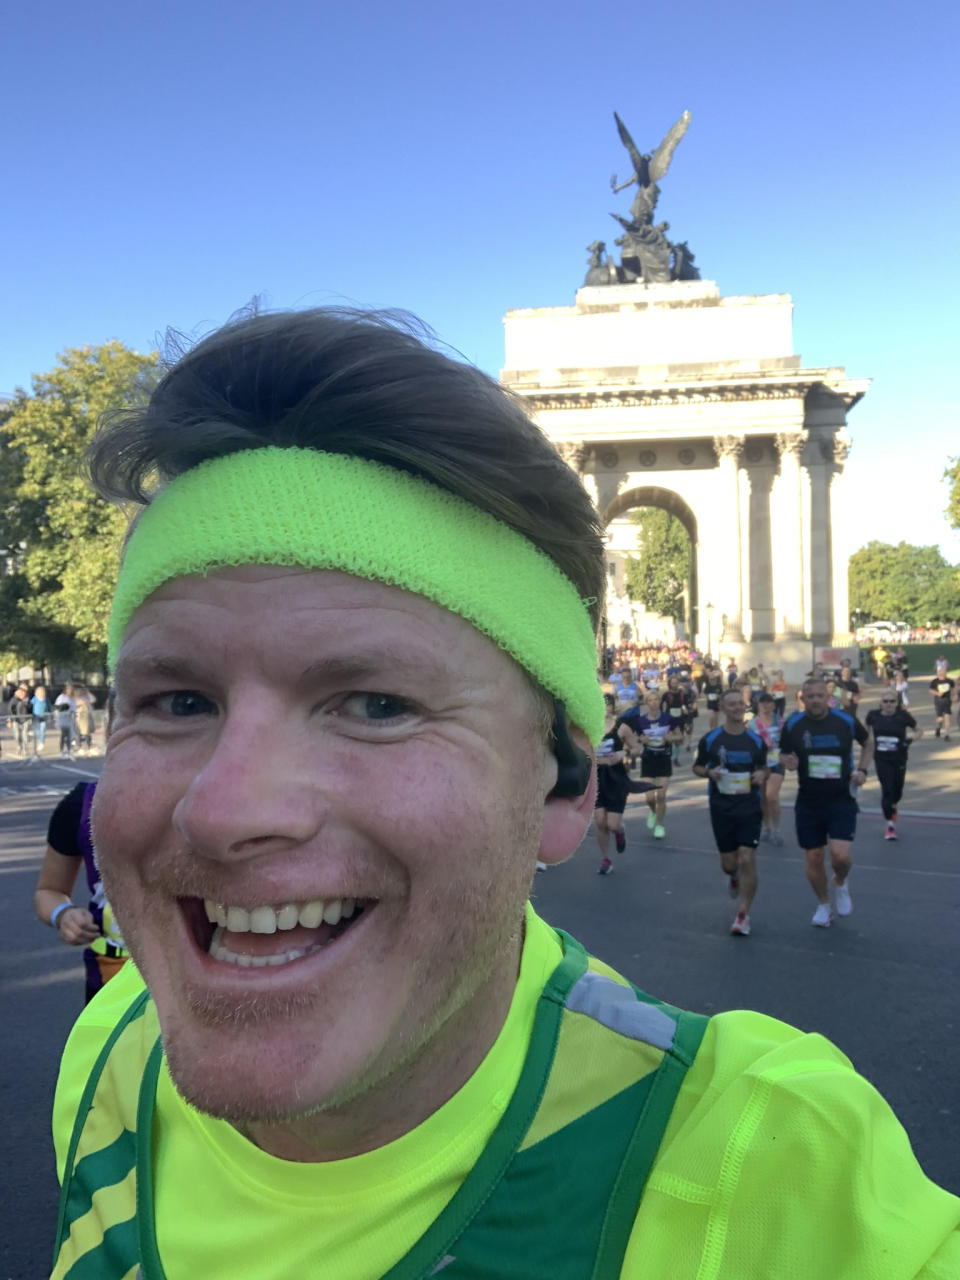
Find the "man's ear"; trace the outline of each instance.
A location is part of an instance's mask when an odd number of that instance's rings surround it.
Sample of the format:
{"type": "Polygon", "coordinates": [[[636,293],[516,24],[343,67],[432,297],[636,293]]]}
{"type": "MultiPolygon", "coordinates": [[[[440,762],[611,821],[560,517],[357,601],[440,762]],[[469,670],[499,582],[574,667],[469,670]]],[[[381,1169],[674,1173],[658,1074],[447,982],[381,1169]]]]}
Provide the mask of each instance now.
{"type": "Polygon", "coordinates": [[[582,842],[589,826],[594,809],[596,790],[596,779],[594,771],[587,789],[582,795],[571,797],[548,796],[545,802],[541,833],[539,859],[548,864],[560,863],[570,858],[582,842]]]}
{"type": "Polygon", "coordinates": [[[556,702],[552,752],[545,753],[544,788],[546,792],[539,853],[540,860],[549,864],[562,862],[571,856],[582,842],[594,811],[596,792],[596,769],[592,747],[586,735],[578,728],[567,725],[563,702],[556,702]]]}

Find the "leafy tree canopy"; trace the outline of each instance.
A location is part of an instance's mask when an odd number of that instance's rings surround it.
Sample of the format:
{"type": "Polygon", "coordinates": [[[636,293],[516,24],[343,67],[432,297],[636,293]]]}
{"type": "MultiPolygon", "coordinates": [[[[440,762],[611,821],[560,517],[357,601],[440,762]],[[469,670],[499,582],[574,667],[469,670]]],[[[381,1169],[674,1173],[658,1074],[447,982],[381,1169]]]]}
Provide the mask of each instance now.
{"type": "Polygon", "coordinates": [[[684,595],[690,569],[691,546],[687,532],[680,520],[663,510],[656,508],[646,508],[633,514],[631,518],[638,526],[640,547],[637,555],[628,557],[626,568],[627,591],[631,598],[637,600],[650,612],[685,622],[684,595]]]}
{"type": "Polygon", "coordinates": [[[952,528],[956,529],[960,528],[960,457],[950,459],[950,464],[943,475],[950,483],[950,492],[946,514],[952,528]]]}
{"type": "Polygon", "coordinates": [[[849,603],[854,622],[858,624],[875,619],[903,621],[914,627],[953,621],[960,617],[960,580],[957,569],[949,565],[936,546],[915,546],[904,542],[894,545],[873,541],[852,555],[849,564],[849,603]]]}
{"type": "Polygon", "coordinates": [[[82,458],[102,416],[142,400],[156,383],[156,354],[142,355],[113,340],[101,346],[65,350],[53,371],[33,377],[31,394],[19,389],[0,423],[0,445],[4,461],[0,483],[0,546],[22,549],[18,573],[9,576],[0,605],[0,647],[36,661],[67,661],[102,657],[125,520],[120,511],[95,496],[82,473],[82,458]]]}

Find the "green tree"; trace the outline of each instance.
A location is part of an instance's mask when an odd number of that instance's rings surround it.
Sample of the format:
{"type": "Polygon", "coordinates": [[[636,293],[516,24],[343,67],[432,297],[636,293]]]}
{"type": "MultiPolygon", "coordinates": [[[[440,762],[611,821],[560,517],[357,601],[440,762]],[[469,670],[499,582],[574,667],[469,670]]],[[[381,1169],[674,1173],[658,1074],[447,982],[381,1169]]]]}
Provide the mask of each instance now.
{"type": "Polygon", "coordinates": [[[950,491],[947,508],[945,513],[952,528],[956,529],[960,528],[960,457],[950,459],[950,464],[945,471],[944,478],[950,482],[950,491]]]}
{"type": "Polygon", "coordinates": [[[656,508],[649,508],[633,514],[632,521],[637,524],[640,545],[637,555],[628,557],[626,568],[627,591],[631,598],[637,600],[650,611],[685,623],[685,591],[690,571],[691,549],[689,536],[681,521],[666,511],[656,508]]]}
{"type": "Polygon", "coordinates": [[[82,472],[82,458],[102,415],[140,402],[156,382],[156,354],[142,355],[113,340],[101,346],[66,350],[54,370],[32,378],[32,394],[18,389],[0,424],[0,441],[4,462],[0,493],[0,546],[22,549],[18,567],[0,602],[0,647],[39,661],[101,660],[105,650],[106,625],[118,564],[118,553],[125,522],[123,515],[93,493],[82,472]],[[16,594],[15,608],[11,608],[10,593],[16,594]]]}
{"type": "Polygon", "coordinates": [[[849,603],[853,618],[860,622],[878,619],[901,621],[920,626],[953,621],[960,615],[960,587],[957,570],[946,561],[936,546],[915,546],[901,541],[897,546],[873,541],[852,555],[849,564],[849,603]]]}

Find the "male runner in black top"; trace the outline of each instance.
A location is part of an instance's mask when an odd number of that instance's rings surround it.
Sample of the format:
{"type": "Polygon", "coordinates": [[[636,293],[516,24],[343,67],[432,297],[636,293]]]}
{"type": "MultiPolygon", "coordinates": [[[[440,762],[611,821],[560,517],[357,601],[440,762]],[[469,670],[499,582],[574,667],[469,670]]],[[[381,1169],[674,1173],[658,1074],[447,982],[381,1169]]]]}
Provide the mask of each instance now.
{"type": "Polygon", "coordinates": [[[845,660],[841,666],[841,670],[837,683],[837,687],[840,691],[842,708],[854,716],[858,716],[858,707],[860,699],[860,685],[853,675],[850,662],[845,660]]]}
{"type": "Polygon", "coordinates": [[[673,727],[680,732],[681,736],[674,739],[672,750],[674,763],[679,763],[682,741],[682,735],[685,731],[686,707],[686,699],[680,684],[679,674],[673,674],[668,677],[668,687],[661,697],[660,704],[660,711],[670,716],[673,727]]]}
{"type": "Polygon", "coordinates": [[[909,743],[923,735],[910,713],[898,704],[898,696],[894,690],[886,689],[881,695],[879,709],[873,709],[866,715],[866,726],[872,733],[875,746],[874,763],[882,791],[882,811],[887,822],[885,840],[897,840],[896,824],[898,813],[898,805],[903,793],[909,743]],[[913,730],[912,736],[908,736],[908,730],[913,730]]]}
{"type": "Polygon", "coordinates": [[[708,792],[711,822],[723,869],[730,879],[731,893],[739,898],[737,915],[731,927],[731,934],[745,936],[750,934],[750,908],[757,886],[755,851],[760,839],[762,816],[762,789],[767,777],[766,747],[761,738],[745,724],[746,707],[739,690],[729,690],[723,697],[724,723],[701,738],[693,769],[694,773],[711,781],[708,792]]]}
{"type": "Polygon", "coordinates": [[[811,923],[826,928],[831,922],[830,896],[824,863],[825,848],[829,846],[837,915],[846,916],[852,912],[852,901],[846,882],[851,869],[850,847],[855,834],[858,805],[850,789],[864,783],[873,754],[873,743],[861,722],[842,710],[830,710],[825,680],[812,676],[805,679],[802,689],[804,709],[788,718],[781,736],[782,764],[799,775],[795,814],[798,843],[806,852],[806,875],[819,902],[811,923]],[[851,769],[855,741],[862,747],[857,769],[851,769]]]}
{"type": "Polygon", "coordinates": [[[934,709],[936,720],[935,737],[941,737],[941,732],[945,740],[949,740],[949,730],[951,726],[951,703],[954,696],[955,681],[947,675],[947,665],[945,660],[938,660],[936,674],[929,687],[933,695],[934,709]]]}
{"type": "Polygon", "coordinates": [[[692,751],[692,738],[694,722],[698,715],[698,698],[696,686],[690,675],[681,675],[681,689],[684,699],[683,732],[688,754],[692,751]]]}
{"type": "Polygon", "coordinates": [[[708,712],[710,717],[709,728],[716,728],[719,722],[720,710],[720,700],[724,690],[724,684],[722,672],[718,666],[712,665],[707,668],[705,676],[704,689],[708,712]]]}

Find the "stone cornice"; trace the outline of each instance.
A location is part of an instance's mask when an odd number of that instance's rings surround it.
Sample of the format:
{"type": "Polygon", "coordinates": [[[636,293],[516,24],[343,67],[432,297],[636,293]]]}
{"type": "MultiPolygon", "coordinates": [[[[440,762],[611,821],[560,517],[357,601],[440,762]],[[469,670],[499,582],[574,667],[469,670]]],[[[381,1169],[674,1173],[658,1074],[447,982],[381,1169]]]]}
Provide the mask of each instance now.
{"type": "MultiPolygon", "coordinates": [[[[701,384],[655,388],[630,388],[583,391],[512,387],[514,394],[521,396],[532,411],[589,410],[613,408],[660,407],[667,405],[795,400],[803,399],[808,388],[793,384],[754,383],[735,386],[716,384],[706,386],[701,384]]],[[[849,411],[865,393],[861,390],[847,393],[842,389],[830,388],[849,411]]]]}
{"type": "Polygon", "coordinates": [[[665,406],[687,404],[775,401],[805,399],[813,390],[821,390],[839,399],[848,411],[864,396],[870,380],[838,378],[833,371],[805,371],[799,375],[773,377],[701,379],[653,384],[574,386],[555,386],[504,380],[513,393],[522,397],[532,411],[587,410],[665,406]]]}

